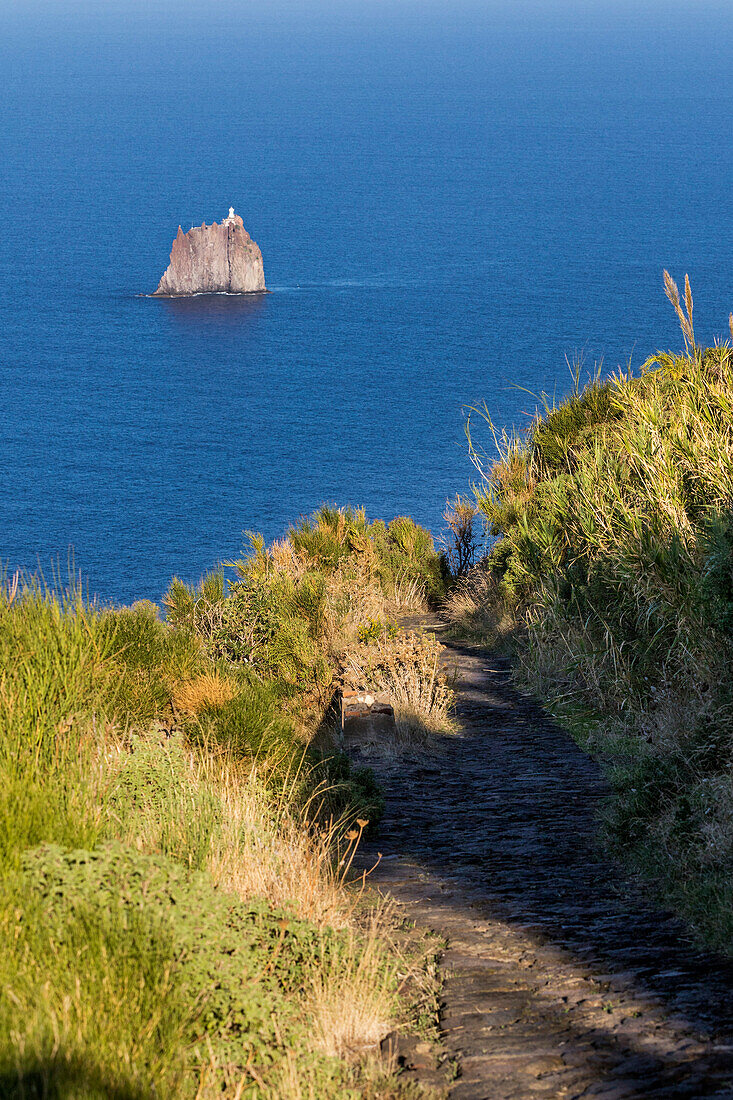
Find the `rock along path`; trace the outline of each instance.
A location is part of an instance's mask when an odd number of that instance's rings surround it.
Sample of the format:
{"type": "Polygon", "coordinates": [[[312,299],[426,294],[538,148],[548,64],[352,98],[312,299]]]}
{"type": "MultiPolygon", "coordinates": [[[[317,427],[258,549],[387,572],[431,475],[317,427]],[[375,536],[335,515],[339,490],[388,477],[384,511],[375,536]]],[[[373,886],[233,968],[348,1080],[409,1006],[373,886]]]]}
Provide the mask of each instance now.
{"type": "MultiPolygon", "coordinates": [[[[432,756],[414,755],[391,761],[368,759],[381,778],[387,806],[378,836],[361,855],[366,867],[382,853],[371,883],[394,895],[418,924],[430,927],[447,938],[442,1026],[447,1053],[457,1060],[458,1076],[449,1088],[451,1100],[525,1100],[530,1097],[668,1100],[672,1098],[733,1098],[733,965],[692,948],[677,920],[651,905],[642,888],[605,857],[597,841],[597,813],[608,790],[598,766],[534,703],[511,688],[508,661],[447,642],[449,659],[458,665],[460,734],[450,738],[432,756]]],[[[436,1080],[426,1069],[423,1080],[436,1080]]]]}

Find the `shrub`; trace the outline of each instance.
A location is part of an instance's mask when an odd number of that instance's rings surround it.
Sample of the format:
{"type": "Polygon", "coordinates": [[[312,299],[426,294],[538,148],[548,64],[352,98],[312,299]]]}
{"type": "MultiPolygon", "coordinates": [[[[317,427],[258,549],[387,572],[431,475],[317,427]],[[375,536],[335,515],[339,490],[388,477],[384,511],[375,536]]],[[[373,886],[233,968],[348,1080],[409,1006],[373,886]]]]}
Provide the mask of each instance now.
{"type": "MultiPolygon", "coordinates": [[[[504,440],[499,461],[485,471],[477,502],[497,540],[489,557],[484,594],[497,610],[510,610],[518,624],[520,671],[527,685],[550,700],[562,697],[564,712],[590,709],[605,716],[606,749],[614,757],[619,794],[614,828],[624,847],[632,846],[648,867],[663,867],[668,894],[715,938],[733,910],[732,892],[720,893],[714,910],[700,908],[699,898],[712,896],[704,883],[722,880],[733,868],[733,790],[729,778],[733,755],[733,708],[728,687],[733,656],[730,628],[733,585],[733,350],[728,343],[704,349],[694,343],[688,286],[684,315],[688,355],[656,354],[636,377],[624,372],[602,382],[596,377],[557,407],[547,402],[525,436],[504,440]]],[[[469,587],[463,589],[467,615],[478,614],[468,599],[469,587]]],[[[676,287],[665,278],[674,305],[676,287]]]]}
{"type": "Polygon", "coordinates": [[[314,769],[310,778],[320,780],[320,787],[310,808],[321,821],[333,821],[351,827],[355,821],[360,820],[370,827],[371,833],[384,812],[384,798],[372,770],[366,767],[354,766],[346,754],[329,752],[320,755],[314,751],[309,759],[314,769]]]}
{"type": "MultiPolygon", "coordinates": [[[[309,707],[311,730],[319,725],[332,699],[334,678],[355,638],[376,632],[378,623],[390,623],[392,610],[424,608],[426,599],[436,603],[444,593],[448,571],[444,556],[436,552],[430,533],[406,517],[396,517],[388,526],[380,521],[370,523],[362,509],[323,507],[311,517],[301,519],[282,540],[267,549],[261,536],[250,533],[248,555],[229,564],[235,575],[225,584],[221,570],[208,575],[195,588],[174,580],[164,600],[169,624],[187,636],[197,635],[210,658],[253,671],[259,679],[269,682],[281,697],[297,699],[300,712],[309,707]]],[[[216,708],[219,724],[245,704],[236,700],[216,708]]],[[[207,708],[197,712],[199,724],[204,724],[207,708]]]]}
{"type": "Polygon", "coordinates": [[[287,749],[296,747],[292,724],[284,715],[276,693],[271,685],[253,681],[243,684],[236,695],[220,703],[209,701],[203,704],[195,714],[182,716],[181,721],[182,727],[190,743],[229,755],[235,759],[247,759],[275,754],[288,756],[287,749]]]}
{"type": "Polygon", "coordinates": [[[360,561],[368,574],[377,577],[385,595],[393,598],[400,582],[416,580],[423,585],[426,597],[434,602],[444,594],[447,573],[442,556],[436,552],[430,533],[408,517],[396,517],[387,525],[381,521],[369,522],[363,509],[340,509],[324,506],[310,518],[302,520],[288,532],[287,540],[297,557],[306,562],[310,562],[327,574],[333,572],[347,561],[360,561]]]}
{"type": "Polygon", "coordinates": [[[0,932],[0,1091],[3,1096],[148,1100],[152,1096],[278,1098],[305,1083],[311,1095],[356,1098],[368,1094],[361,1068],[327,1056],[375,1040],[395,1012],[395,965],[381,929],[363,932],[354,912],[362,893],[351,896],[344,887],[359,836],[380,811],[381,799],[370,771],[351,768],[345,756],[317,754],[303,745],[283,704],[313,652],[325,662],[329,635],[329,593],[320,572],[295,563],[291,550],[254,548],[250,577],[264,592],[260,624],[275,619],[256,660],[211,659],[212,641],[236,606],[222,584],[206,582],[187,604],[180,587],[166,624],[151,604],[106,610],[84,601],[79,591],[56,593],[20,576],[0,587],[0,932]],[[295,640],[302,640],[305,655],[297,668],[292,663],[295,640]],[[202,598],[210,613],[204,630],[196,605],[202,598]]]}
{"type": "Polygon", "coordinates": [[[477,541],[474,523],[479,512],[475,502],[458,495],[451,501],[447,501],[443,516],[450,535],[445,537],[443,542],[446,565],[454,582],[462,580],[468,573],[475,562],[477,553],[477,541]]]}
{"type": "Polygon", "coordinates": [[[185,1056],[200,1008],[194,1001],[187,1001],[175,973],[175,945],[165,927],[156,925],[141,908],[123,909],[116,901],[104,911],[93,901],[70,908],[62,901],[42,897],[25,876],[11,891],[6,882],[0,896],[0,932],[4,946],[0,966],[0,1087],[3,1096],[13,1100],[42,1097],[140,1100],[156,1095],[192,1095],[185,1056]]]}
{"type": "Polygon", "coordinates": [[[427,734],[453,732],[451,716],[454,694],[440,665],[442,647],[433,634],[407,632],[391,636],[383,635],[372,645],[351,657],[349,673],[352,679],[373,691],[385,694],[394,704],[398,735],[404,740],[416,739],[427,734]]]}
{"type": "Polygon", "coordinates": [[[24,1076],[41,1062],[55,1089],[76,1063],[92,1056],[98,1078],[106,1083],[120,1078],[146,1090],[162,1084],[164,1092],[198,1076],[202,1066],[210,1062],[254,1086],[292,1043],[303,1044],[298,994],[316,967],[327,966],[337,938],[261,901],[247,904],[215,891],[207,876],[190,872],[164,856],[146,856],[112,843],[93,852],[49,846],[29,852],[25,860],[25,889],[31,891],[30,903],[22,906],[24,920],[17,913],[11,958],[5,961],[13,997],[3,996],[2,1061],[6,1080],[17,1074],[19,1095],[24,1076]]]}

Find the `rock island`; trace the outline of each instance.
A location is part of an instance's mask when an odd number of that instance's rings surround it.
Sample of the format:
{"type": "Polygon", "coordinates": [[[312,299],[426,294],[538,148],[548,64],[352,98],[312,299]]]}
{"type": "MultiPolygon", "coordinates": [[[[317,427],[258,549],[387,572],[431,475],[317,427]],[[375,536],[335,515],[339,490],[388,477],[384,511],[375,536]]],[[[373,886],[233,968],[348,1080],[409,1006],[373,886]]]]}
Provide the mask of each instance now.
{"type": "Polygon", "coordinates": [[[172,246],[169,265],[162,277],[154,296],[174,297],[210,293],[225,293],[240,294],[266,291],[261,250],[244,228],[242,218],[230,207],[228,216],[221,223],[191,228],[185,235],[180,226],[172,246]]]}

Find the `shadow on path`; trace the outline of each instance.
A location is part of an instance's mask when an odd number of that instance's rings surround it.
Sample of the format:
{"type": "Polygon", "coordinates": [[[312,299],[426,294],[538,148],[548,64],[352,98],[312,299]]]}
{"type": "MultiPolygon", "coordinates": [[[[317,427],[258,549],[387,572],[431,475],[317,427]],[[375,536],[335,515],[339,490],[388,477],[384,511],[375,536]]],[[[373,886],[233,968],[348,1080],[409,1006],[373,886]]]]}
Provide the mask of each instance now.
{"type": "Polygon", "coordinates": [[[366,867],[383,855],[371,881],[406,904],[410,916],[448,937],[444,1022],[446,1046],[458,1059],[462,1073],[449,1094],[457,1100],[517,1100],[529,1097],[692,1098],[733,1096],[733,963],[693,948],[678,920],[651,905],[642,889],[603,854],[597,842],[597,813],[608,789],[599,768],[537,705],[511,688],[508,661],[448,642],[449,659],[459,664],[461,736],[447,738],[433,756],[381,763],[370,759],[383,784],[387,807],[378,835],[360,855],[366,867]]]}

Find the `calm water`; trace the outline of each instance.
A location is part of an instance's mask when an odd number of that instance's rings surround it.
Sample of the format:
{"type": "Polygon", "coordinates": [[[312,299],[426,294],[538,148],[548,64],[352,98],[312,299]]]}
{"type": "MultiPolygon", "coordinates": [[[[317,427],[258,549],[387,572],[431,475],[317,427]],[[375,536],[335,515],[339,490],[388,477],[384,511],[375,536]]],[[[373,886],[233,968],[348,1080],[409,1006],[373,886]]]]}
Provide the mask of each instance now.
{"type": "Polygon", "coordinates": [[[159,598],[172,574],[195,580],[210,563],[238,554],[244,529],[260,529],[269,538],[323,500],[364,504],[375,517],[407,512],[437,530],[443,502],[472,480],[463,437],[463,407],[486,399],[499,425],[521,425],[534,400],[519,388],[565,391],[570,381],[564,358],[578,350],[610,367],[680,343],[674,316],[661,291],[662,267],[692,279],[700,337],[724,333],[733,298],[732,22],[729,5],[522,5],[397,3],[152,5],[55,3],[0,5],[1,126],[0,369],[0,557],[12,568],[67,560],[69,545],[92,590],[107,599],[159,598]],[[221,218],[232,203],[263,250],[270,295],[253,299],[215,297],[173,302],[140,296],[156,287],[177,228],[221,218]]]}

